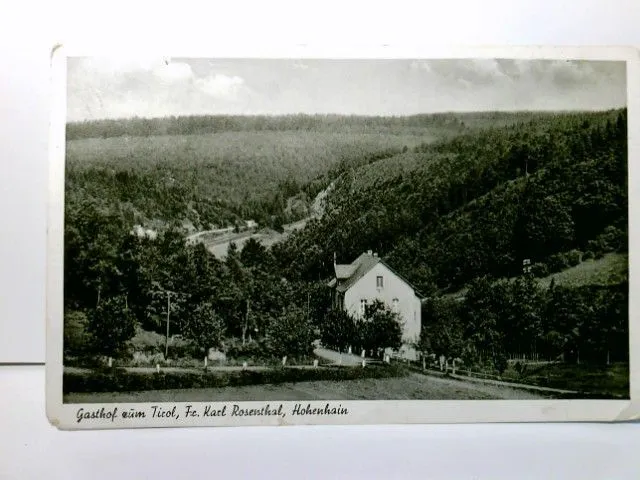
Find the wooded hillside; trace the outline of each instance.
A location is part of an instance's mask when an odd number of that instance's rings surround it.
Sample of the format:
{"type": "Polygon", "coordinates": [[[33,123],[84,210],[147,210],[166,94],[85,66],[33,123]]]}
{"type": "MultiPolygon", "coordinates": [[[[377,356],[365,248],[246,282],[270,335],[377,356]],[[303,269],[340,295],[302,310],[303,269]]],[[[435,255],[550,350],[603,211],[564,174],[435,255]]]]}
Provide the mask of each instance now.
{"type": "Polygon", "coordinates": [[[361,167],[340,178],[330,199],[325,216],[282,246],[279,252],[292,273],[307,278],[328,275],[333,251],[345,262],[370,249],[377,251],[427,293],[457,289],[479,275],[509,276],[521,271],[523,258],[534,262],[549,262],[552,255],[575,249],[598,251],[606,248],[603,243],[612,243],[612,248],[626,250],[627,193],[626,111],[616,111],[593,114],[564,114],[505,127],[485,130],[419,147],[414,151],[361,167]],[[300,265],[295,259],[307,259],[300,265]]]}
{"type": "MultiPolygon", "coordinates": [[[[334,252],[340,262],[350,262],[365,250],[374,250],[430,299],[425,305],[420,350],[462,357],[467,365],[485,364],[501,372],[514,349],[535,356],[601,362],[628,359],[627,271],[595,286],[584,280],[579,286],[542,285],[532,281],[614,252],[626,254],[628,230],[626,109],[595,113],[477,114],[385,119],[296,118],[299,131],[291,132],[291,119],[272,120],[259,128],[264,119],[228,119],[222,129],[242,131],[210,133],[218,121],[193,119],[76,125],[68,145],[67,195],[65,235],[65,301],[71,333],[85,328],[99,336],[101,321],[109,317],[118,325],[132,323],[162,333],[169,299],[174,331],[182,334],[201,350],[241,339],[254,352],[280,352],[285,348],[304,355],[313,327],[324,328],[329,298],[325,282],[331,278],[334,252]],[[308,201],[333,181],[324,215],[270,250],[250,240],[240,252],[233,248],[224,262],[215,259],[201,246],[186,246],[180,224],[186,219],[199,228],[250,218],[265,222],[296,218],[286,213],[287,199],[305,194],[308,201]],[[135,223],[150,225],[155,221],[161,224],[157,234],[143,239],[129,233],[135,223]],[[368,134],[334,133],[344,126],[346,130],[368,130],[368,134]],[[442,296],[466,288],[461,300],[442,296]],[[115,137],[123,132],[138,132],[142,137],[115,137]],[[373,134],[369,129],[385,130],[389,135],[373,134]],[[427,123],[438,124],[439,130],[424,127],[427,123]],[[523,273],[523,260],[531,262],[523,273]]],[[[125,340],[132,333],[129,327],[119,330],[125,340]]]]}

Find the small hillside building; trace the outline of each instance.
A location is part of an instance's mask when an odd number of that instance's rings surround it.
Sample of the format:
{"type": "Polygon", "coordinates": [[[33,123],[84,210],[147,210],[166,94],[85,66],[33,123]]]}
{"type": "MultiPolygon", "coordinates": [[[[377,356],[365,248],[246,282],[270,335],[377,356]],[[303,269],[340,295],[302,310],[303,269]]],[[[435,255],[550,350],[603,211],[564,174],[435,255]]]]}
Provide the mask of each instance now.
{"type": "Polygon", "coordinates": [[[421,328],[421,294],[405,279],[391,268],[375,253],[369,251],[362,254],[351,264],[334,264],[335,276],[328,285],[332,290],[332,308],[346,311],[355,318],[364,316],[366,306],[378,299],[399,314],[403,327],[403,345],[399,353],[401,357],[411,360],[417,360],[418,356],[413,344],[419,339],[421,328]]]}

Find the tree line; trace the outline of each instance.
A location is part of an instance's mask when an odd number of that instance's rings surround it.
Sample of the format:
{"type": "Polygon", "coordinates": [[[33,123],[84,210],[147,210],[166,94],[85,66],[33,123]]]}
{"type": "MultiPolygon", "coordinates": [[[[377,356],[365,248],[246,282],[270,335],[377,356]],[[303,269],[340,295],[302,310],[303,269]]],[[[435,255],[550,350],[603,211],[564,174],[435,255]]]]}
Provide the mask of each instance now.
{"type": "Polygon", "coordinates": [[[244,347],[255,352],[257,342],[262,356],[276,355],[305,356],[310,354],[318,319],[326,311],[329,298],[322,285],[289,281],[278,274],[271,252],[251,238],[239,252],[233,243],[224,262],[207,252],[202,244],[188,245],[181,230],[173,228],[151,237],[127,231],[117,219],[95,207],[77,211],[73,224],[67,223],[65,235],[65,332],[72,336],[66,343],[67,356],[100,355],[115,357],[126,354],[127,342],[134,336],[137,327],[164,335],[180,335],[192,344],[191,356],[205,355],[209,348],[220,348],[231,345],[234,338],[241,342],[239,355],[244,347]]]}
{"type": "MultiPolygon", "coordinates": [[[[132,118],[93,120],[68,123],[66,131],[67,140],[73,140],[91,138],[106,138],[126,136],[137,137],[168,135],[192,135],[225,132],[296,131],[318,131],[342,133],[347,132],[358,133],[384,130],[400,132],[408,128],[449,127],[464,128],[464,115],[449,113],[437,113],[409,116],[371,116],[324,114],[299,114],[270,116],[266,115],[214,115],[178,116],[151,118],[132,118]]],[[[497,117],[508,119],[522,117],[523,113],[496,113],[491,118],[497,117]]],[[[484,120],[489,114],[482,113],[478,116],[484,120]]]]}
{"type": "Polygon", "coordinates": [[[628,362],[629,349],[628,324],[628,283],[614,285],[571,288],[552,283],[547,287],[540,286],[531,275],[523,275],[512,281],[503,280],[496,282],[484,277],[473,280],[464,298],[432,297],[426,302],[423,312],[423,325],[419,348],[425,355],[444,355],[451,358],[460,358],[467,366],[481,366],[502,373],[506,368],[508,358],[526,358],[539,361],[592,362],[602,364],[613,362],[628,362]]]}

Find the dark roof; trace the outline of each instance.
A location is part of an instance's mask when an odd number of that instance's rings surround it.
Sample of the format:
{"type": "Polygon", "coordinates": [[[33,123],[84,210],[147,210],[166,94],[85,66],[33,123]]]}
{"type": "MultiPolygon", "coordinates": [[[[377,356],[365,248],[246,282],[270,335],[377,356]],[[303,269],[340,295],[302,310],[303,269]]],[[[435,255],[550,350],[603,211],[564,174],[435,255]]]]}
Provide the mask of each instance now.
{"type": "Polygon", "coordinates": [[[350,264],[346,265],[342,264],[335,264],[335,275],[337,279],[342,280],[350,278],[355,272],[357,266],[354,262],[354,264],[350,264]]]}
{"type": "Polygon", "coordinates": [[[339,270],[343,271],[347,269],[343,267],[349,267],[353,273],[337,285],[337,290],[341,292],[345,292],[376,265],[382,260],[379,257],[363,253],[350,265],[336,265],[336,275],[339,280],[340,278],[338,275],[339,270]]]}
{"type": "MultiPolygon", "coordinates": [[[[394,270],[379,257],[369,253],[362,253],[355,261],[350,264],[335,264],[335,270],[336,278],[343,281],[338,283],[336,289],[340,292],[345,292],[373,268],[376,264],[381,263],[411,287],[415,292],[418,297],[424,297],[408,280],[394,270]],[[344,274],[350,271],[354,272],[345,279],[344,274]]],[[[328,284],[331,288],[337,283],[335,278],[328,284]]]]}

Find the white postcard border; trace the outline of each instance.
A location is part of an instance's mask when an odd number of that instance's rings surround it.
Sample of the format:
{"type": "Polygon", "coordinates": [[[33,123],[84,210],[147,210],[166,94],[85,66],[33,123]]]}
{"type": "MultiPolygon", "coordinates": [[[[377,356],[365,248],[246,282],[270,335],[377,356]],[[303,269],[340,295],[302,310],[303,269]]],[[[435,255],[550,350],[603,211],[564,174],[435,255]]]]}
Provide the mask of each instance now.
{"type": "Polygon", "coordinates": [[[46,382],[47,417],[52,424],[62,429],[96,429],[199,426],[404,424],[425,423],[626,421],[640,419],[640,354],[634,350],[640,347],[640,332],[637,319],[638,306],[633,295],[638,269],[634,262],[634,245],[638,244],[638,226],[635,218],[638,190],[633,179],[638,179],[640,140],[640,51],[631,47],[504,47],[350,46],[229,46],[214,48],[195,47],[161,52],[129,48],[118,51],[111,47],[69,45],[64,47],[59,45],[52,48],[51,105],[48,224],[47,229],[47,319],[46,382]],[[486,401],[464,400],[438,401],[329,401],[165,403],[62,404],[63,294],[63,245],[66,100],[66,57],[112,55],[165,57],[169,55],[184,57],[233,58],[383,58],[387,59],[484,58],[614,60],[627,61],[627,88],[629,167],[629,275],[630,400],[492,400],[486,401]],[[282,415],[232,415],[235,404],[240,409],[260,409],[268,405],[277,411],[281,407],[282,415]],[[310,409],[347,409],[347,414],[293,414],[296,409],[301,412],[310,409]],[[221,409],[226,405],[225,416],[202,417],[203,412],[221,409]],[[153,417],[153,406],[157,412],[175,410],[173,417],[153,417]],[[145,417],[122,418],[122,412],[144,412],[145,417]],[[199,417],[184,416],[187,405],[199,413],[199,417]],[[115,415],[108,415],[116,409],[115,415]]]}

